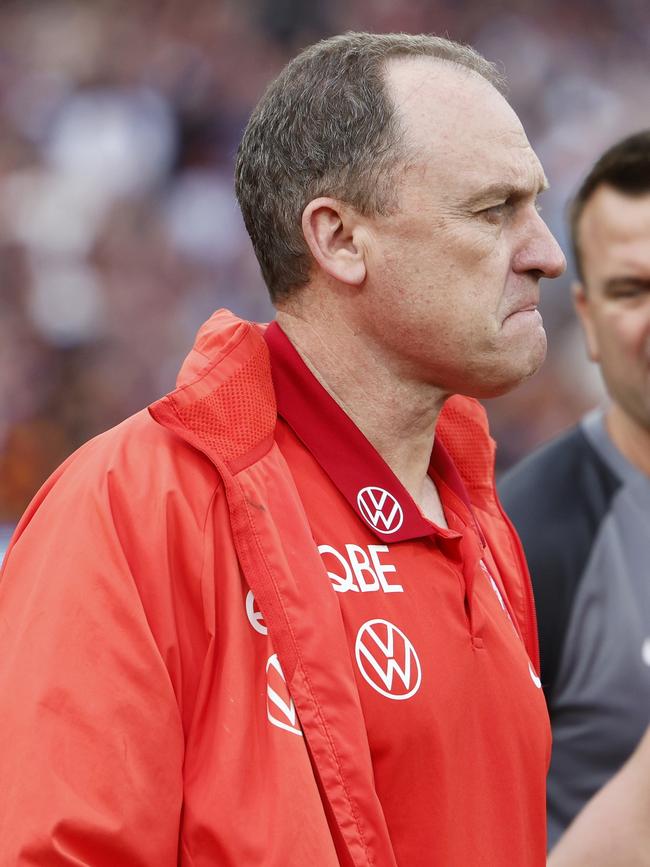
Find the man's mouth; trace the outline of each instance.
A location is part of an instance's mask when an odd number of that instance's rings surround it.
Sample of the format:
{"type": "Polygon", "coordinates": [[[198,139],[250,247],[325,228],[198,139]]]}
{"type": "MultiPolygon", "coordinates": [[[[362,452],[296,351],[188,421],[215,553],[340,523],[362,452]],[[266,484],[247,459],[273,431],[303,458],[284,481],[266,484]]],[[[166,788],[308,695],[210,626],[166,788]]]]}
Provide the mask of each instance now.
{"type": "Polygon", "coordinates": [[[524,313],[531,313],[538,312],[538,301],[532,301],[528,303],[520,306],[519,306],[508,313],[504,321],[516,315],[524,313]]]}

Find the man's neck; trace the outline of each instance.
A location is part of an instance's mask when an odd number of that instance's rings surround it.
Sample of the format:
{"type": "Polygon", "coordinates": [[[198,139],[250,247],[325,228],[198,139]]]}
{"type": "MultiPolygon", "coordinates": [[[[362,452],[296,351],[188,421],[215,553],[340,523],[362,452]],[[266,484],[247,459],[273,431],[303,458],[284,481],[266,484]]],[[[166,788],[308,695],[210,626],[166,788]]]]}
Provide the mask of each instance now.
{"type": "Polygon", "coordinates": [[[432,504],[432,493],[427,474],[437,421],[446,396],[432,386],[404,379],[391,369],[390,364],[360,337],[348,329],[328,328],[279,311],[276,320],[313,374],[368,439],[428,517],[441,524],[442,512],[438,502],[432,504]]]}
{"type": "Polygon", "coordinates": [[[650,476],[650,431],[622,410],[617,404],[613,403],[607,411],[606,416],[606,425],[611,440],[628,461],[641,472],[650,476]]]}

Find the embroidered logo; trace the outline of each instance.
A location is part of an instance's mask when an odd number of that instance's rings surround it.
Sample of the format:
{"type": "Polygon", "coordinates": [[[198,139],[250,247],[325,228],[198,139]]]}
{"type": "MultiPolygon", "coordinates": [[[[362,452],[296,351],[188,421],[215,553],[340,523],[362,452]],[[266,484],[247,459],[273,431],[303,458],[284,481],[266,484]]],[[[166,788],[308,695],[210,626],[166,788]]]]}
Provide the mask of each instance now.
{"type": "Polygon", "coordinates": [[[391,534],[399,530],[403,522],[403,512],[399,503],[392,494],[380,487],[368,486],[360,490],[357,496],[357,503],[360,514],[368,524],[382,534],[391,534]]]}
{"type": "Polygon", "coordinates": [[[396,700],[406,700],[416,693],[421,683],[421,669],[419,660],[413,645],[399,628],[384,619],[373,619],[362,625],[358,632],[355,643],[355,655],[358,667],[365,680],[378,692],[388,698],[396,700]]]}
{"type": "Polygon", "coordinates": [[[277,654],[273,654],[268,660],[266,665],[267,683],[267,716],[270,723],[277,727],[300,736],[303,735],[298,725],[296,710],[293,701],[289,695],[285,679],[277,654]]]}
{"type": "Polygon", "coordinates": [[[389,553],[389,547],[385,545],[370,545],[366,548],[351,543],[345,545],[345,555],[332,546],[324,544],[317,547],[327,569],[327,573],[332,582],[334,592],[371,592],[382,591],[386,593],[404,592],[403,585],[396,583],[389,583],[388,576],[397,571],[396,566],[381,561],[380,555],[389,553]]]}
{"type": "Polygon", "coordinates": [[[268,630],[264,622],[262,613],[257,606],[253,592],[249,590],[247,594],[245,604],[247,617],[251,625],[255,631],[263,635],[268,635],[268,630]]]}

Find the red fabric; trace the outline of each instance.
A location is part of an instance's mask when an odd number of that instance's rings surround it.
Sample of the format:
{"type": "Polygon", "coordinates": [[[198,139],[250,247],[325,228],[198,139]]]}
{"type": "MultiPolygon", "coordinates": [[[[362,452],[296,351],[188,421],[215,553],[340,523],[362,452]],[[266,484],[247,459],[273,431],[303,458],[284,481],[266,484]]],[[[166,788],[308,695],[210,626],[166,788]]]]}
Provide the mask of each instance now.
{"type": "Polygon", "coordinates": [[[310,526],[341,608],[368,737],[376,787],[398,863],[415,867],[440,864],[538,865],[543,857],[545,833],[545,786],[549,741],[548,720],[544,699],[536,679],[495,565],[489,575],[484,561],[489,557],[465,488],[445,448],[437,442],[429,471],[437,485],[450,529],[441,529],[426,519],[374,448],[313,376],[275,323],[266,332],[280,421],[275,437],[294,477],[310,526]],[[394,527],[373,527],[358,502],[358,492],[368,485],[390,493],[394,527]],[[455,817],[463,815],[462,831],[457,833],[455,817]]]}
{"type": "MultiPolygon", "coordinates": [[[[22,519],[6,557],[0,584],[0,842],[0,865],[208,867],[377,865],[395,867],[396,861],[374,783],[371,758],[341,611],[314,543],[295,484],[273,437],[274,413],[268,361],[259,329],[219,312],[205,326],[172,395],[84,446],[44,486],[22,519]],[[246,614],[251,589],[256,606],[246,614]]],[[[501,574],[517,602],[515,610],[526,632],[532,623],[520,570],[507,558],[501,574]]],[[[499,539],[512,533],[486,500],[480,505],[499,539]]]]}

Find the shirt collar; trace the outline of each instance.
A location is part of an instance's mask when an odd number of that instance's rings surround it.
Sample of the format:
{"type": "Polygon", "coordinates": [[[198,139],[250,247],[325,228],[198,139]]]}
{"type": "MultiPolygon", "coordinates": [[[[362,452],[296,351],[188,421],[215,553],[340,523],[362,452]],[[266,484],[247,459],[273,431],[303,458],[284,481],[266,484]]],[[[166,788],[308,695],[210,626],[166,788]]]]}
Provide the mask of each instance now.
{"type": "MultiPolygon", "coordinates": [[[[279,414],[309,451],[360,518],[380,540],[394,542],[433,535],[456,537],[459,532],[438,527],[424,517],[413,499],[374,447],[311,372],[278,324],[273,321],[264,332],[270,353],[272,374],[279,414]]],[[[440,497],[467,523],[475,524],[468,496],[458,472],[442,444],[435,440],[429,469],[440,490],[443,485],[446,490],[440,497]]]]}

